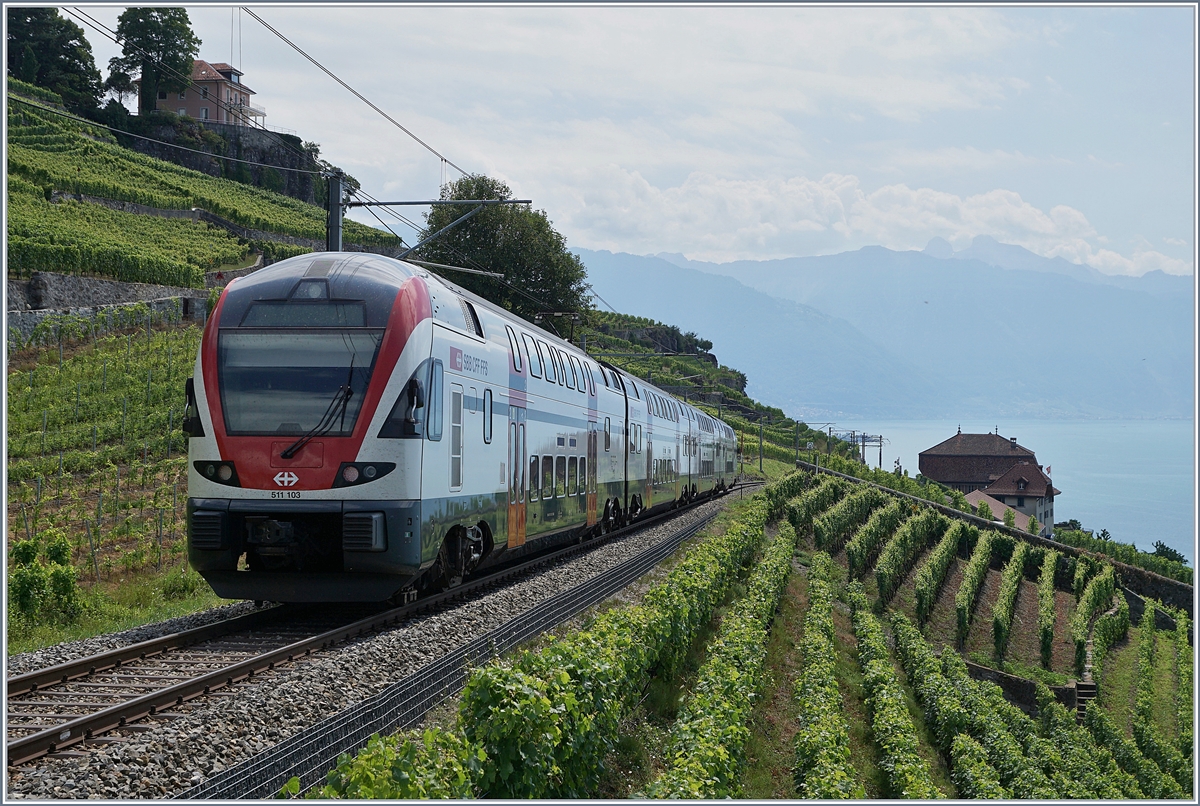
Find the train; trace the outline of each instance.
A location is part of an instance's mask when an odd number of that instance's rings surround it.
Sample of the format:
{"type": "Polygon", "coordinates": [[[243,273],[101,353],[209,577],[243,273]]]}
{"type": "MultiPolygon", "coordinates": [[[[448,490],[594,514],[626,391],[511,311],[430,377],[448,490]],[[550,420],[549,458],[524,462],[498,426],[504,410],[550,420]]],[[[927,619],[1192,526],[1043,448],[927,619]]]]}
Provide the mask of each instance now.
{"type": "Polygon", "coordinates": [[[187,547],[189,563],[221,597],[284,602],[402,602],[427,590],[448,588],[490,566],[529,554],[537,547],[601,535],[644,516],[731,489],[737,465],[736,433],[727,424],[417,265],[370,253],[315,252],[284,260],[232,281],[223,289],[207,321],[187,389],[183,428],[188,437],[187,547]]]}

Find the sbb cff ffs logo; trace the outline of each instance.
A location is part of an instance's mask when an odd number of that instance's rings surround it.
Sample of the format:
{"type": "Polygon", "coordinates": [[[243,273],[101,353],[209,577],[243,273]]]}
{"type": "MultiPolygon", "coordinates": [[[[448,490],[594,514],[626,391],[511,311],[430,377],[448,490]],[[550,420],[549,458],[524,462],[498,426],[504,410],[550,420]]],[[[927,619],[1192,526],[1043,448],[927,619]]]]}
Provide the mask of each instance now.
{"type": "Polygon", "coordinates": [[[274,480],[277,485],[284,487],[288,487],[292,486],[298,482],[298,477],[293,471],[282,471],[274,476],[274,480]]]}

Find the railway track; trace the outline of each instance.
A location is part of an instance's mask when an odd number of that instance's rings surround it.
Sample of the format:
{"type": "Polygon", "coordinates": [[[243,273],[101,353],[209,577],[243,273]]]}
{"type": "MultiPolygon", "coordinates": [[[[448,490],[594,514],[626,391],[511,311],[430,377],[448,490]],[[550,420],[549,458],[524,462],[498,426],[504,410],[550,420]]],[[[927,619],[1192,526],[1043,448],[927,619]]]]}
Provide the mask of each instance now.
{"type": "Polygon", "coordinates": [[[394,626],[423,612],[443,608],[546,567],[560,563],[617,538],[657,524],[691,508],[686,507],[644,519],[599,538],[559,549],[399,607],[320,608],[310,605],[279,606],[9,678],[7,682],[7,765],[22,765],[43,756],[70,757],[82,745],[124,741],[110,732],[148,730],[140,721],[176,718],[174,711],[192,700],[243,684],[279,666],[343,642],[394,626]]]}

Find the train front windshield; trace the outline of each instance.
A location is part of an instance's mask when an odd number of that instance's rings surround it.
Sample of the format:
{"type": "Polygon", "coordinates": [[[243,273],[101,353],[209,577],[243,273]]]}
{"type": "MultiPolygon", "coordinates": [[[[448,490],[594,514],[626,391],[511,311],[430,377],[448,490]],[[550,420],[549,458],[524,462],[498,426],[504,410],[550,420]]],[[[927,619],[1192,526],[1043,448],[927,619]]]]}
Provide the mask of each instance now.
{"type": "Polygon", "coordinates": [[[352,433],[385,330],[372,328],[284,330],[280,328],[258,329],[239,328],[220,331],[219,340],[219,383],[227,434],[236,435],[303,435],[322,424],[323,418],[330,427],[321,431],[331,436],[348,436],[352,433]],[[344,389],[348,384],[352,394],[343,403],[344,389]]]}

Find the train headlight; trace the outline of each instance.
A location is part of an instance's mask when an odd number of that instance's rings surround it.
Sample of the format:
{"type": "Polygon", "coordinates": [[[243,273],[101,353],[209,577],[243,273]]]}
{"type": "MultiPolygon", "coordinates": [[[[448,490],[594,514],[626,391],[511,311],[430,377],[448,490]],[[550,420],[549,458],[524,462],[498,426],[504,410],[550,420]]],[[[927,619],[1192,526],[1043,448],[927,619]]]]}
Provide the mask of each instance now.
{"type": "Polygon", "coordinates": [[[198,461],[193,463],[194,469],[207,479],[216,483],[229,486],[241,487],[236,468],[233,462],[212,462],[198,461]]]}
{"type": "Polygon", "coordinates": [[[367,483],[387,475],[396,468],[396,464],[391,462],[373,462],[369,463],[359,462],[342,463],[334,479],[332,487],[337,488],[367,483]]]}

